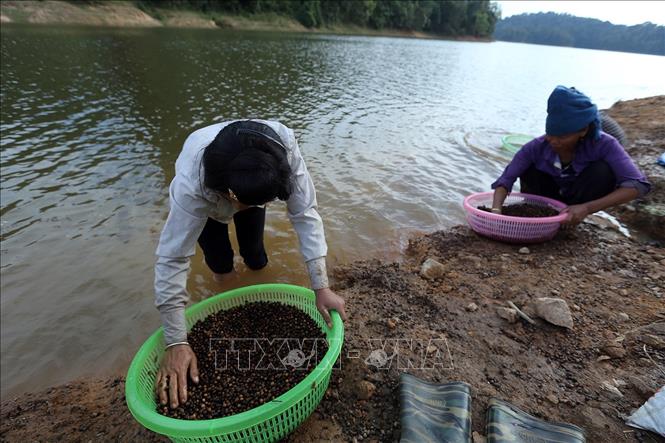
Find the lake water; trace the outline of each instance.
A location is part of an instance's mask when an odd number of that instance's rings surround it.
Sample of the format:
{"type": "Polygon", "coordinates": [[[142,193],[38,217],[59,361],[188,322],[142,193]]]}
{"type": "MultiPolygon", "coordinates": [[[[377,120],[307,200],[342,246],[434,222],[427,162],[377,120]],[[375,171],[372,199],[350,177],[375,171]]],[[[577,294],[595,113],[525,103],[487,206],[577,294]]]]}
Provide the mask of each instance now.
{"type": "MultiPolygon", "coordinates": [[[[393,38],[227,32],[219,30],[97,29],[3,26],[1,46],[1,298],[2,396],[6,396],[91,374],[103,374],[124,369],[140,344],[159,324],[152,291],[154,252],[168,209],[167,190],[182,143],[190,131],[217,121],[247,117],[277,119],[294,129],[315,184],[329,242],[329,265],[369,257],[396,259],[409,234],[445,228],[464,222],[461,200],[470,192],[486,190],[510,158],[499,148],[501,135],[512,132],[539,134],[543,131],[547,96],[557,84],[579,87],[605,109],[617,101],[665,93],[665,57],[508,43],[479,43],[393,38]]],[[[255,274],[238,265],[243,284],[272,281],[308,284],[283,204],[269,205],[266,236],[271,262],[268,268],[255,274]]],[[[194,259],[189,287],[194,301],[221,291],[198,255],[194,259]]]]}

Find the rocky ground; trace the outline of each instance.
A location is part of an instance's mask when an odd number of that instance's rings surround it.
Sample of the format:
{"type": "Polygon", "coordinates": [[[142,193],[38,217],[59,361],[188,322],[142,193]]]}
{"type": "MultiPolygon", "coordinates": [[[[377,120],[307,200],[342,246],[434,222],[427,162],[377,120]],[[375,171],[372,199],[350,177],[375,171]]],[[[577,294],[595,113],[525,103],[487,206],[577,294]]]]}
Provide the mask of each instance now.
{"type": "MultiPolygon", "coordinates": [[[[403,370],[433,382],[464,381],[472,386],[472,427],[479,441],[484,433],[486,405],[492,396],[507,400],[529,413],[546,420],[571,422],[584,428],[589,442],[663,442],[662,437],[625,426],[623,419],[665,384],[665,249],[657,237],[665,224],[652,209],[665,202],[664,168],[653,164],[665,145],[662,120],[665,96],[618,103],[608,111],[625,129],[631,141],[627,149],[653,182],[655,191],[637,203],[614,212],[620,219],[650,227],[650,243],[642,243],[608,228],[586,223],[574,230],[562,231],[553,241],[524,248],[479,238],[465,226],[413,238],[399,262],[365,261],[335,269],[334,288],[347,299],[348,320],[340,369],[334,371],[327,394],[312,417],[287,440],[294,442],[325,441],[396,441],[400,434],[398,394],[398,375],[403,370]],[[544,320],[553,302],[563,308],[556,325],[544,320]],[[523,310],[535,323],[518,318],[508,302],[523,310]]],[[[101,380],[80,380],[40,392],[3,400],[1,409],[0,440],[6,441],[167,441],[136,424],[125,406],[123,377],[101,380]]]]}
{"type": "Polygon", "coordinates": [[[388,264],[375,262],[359,263],[338,270],[338,289],[348,299],[349,312],[355,313],[347,324],[346,355],[343,368],[337,375],[319,414],[321,420],[338,422],[346,441],[356,437],[393,442],[399,435],[398,368],[379,369],[367,363],[367,357],[385,343],[387,354],[392,356],[394,339],[415,339],[414,352],[398,352],[413,361],[428,351],[434,360],[441,352],[443,365],[439,368],[407,371],[431,381],[465,381],[473,387],[473,429],[483,435],[485,407],[492,396],[504,399],[532,414],[548,420],[572,422],[585,428],[589,441],[658,441],[655,436],[638,433],[623,425],[623,417],[642,404],[665,380],[665,249],[639,246],[613,232],[585,225],[550,242],[522,249],[481,239],[462,227],[446,232],[438,232],[412,241],[404,262],[388,264]],[[561,298],[569,308],[573,328],[555,326],[538,318],[535,307],[539,298],[561,298]],[[511,301],[536,320],[534,325],[516,318],[506,302],[511,301]],[[422,277],[420,268],[428,258],[441,263],[440,270],[434,267],[433,278],[422,277]],[[359,353],[361,359],[347,357],[359,353]]]}
{"type": "Polygon", "coordinates": [[[111,379],[99,380],[86,379],[51,388],[41,392],[28,394],[2,402],[0,433],[0,442],[97,442],[101,441],[128,442],[168,442],[169,440],[146,430],[133,419],[126,406],[124,394],[124,378],[119,377],[111,379]]]}
{"type": "MultiPolygon", "coordinates": [[[[657,436],[625,427],[623,417],[642,404],[665,380],[665,249],[640,245],[612,231],[585,224],[574,231],[562,233],[553,241],[528,248],[486,241],[462,227],[413,239],[401,263],[359,262],[336,270],[335,288],[348,300],[349,318],[340,368],[334,372],[329,390],[314,416],[291,437],[290,441],[395,441],[399,435],[398,376],[407,359],[416,367],[407,371],[430,381],[465,381],[473,387],[473,429],[482,435],[486,405],[491,397],[502,398],[543,419],[576,423],[587,431],[588,441],[658,441],[657,436]],[[555,326],[539,318],[534,306],[540,297],[563,299],[569,308],[573,328],[555,326]],[[511,301],[534,319],[533,325],[515,317],[506,302],[511,301]],[[441,264],[428,269],[428,278],[422,274],[422,264],[429,258],[441,264]],[[375,359],[377,350],[385,350],[383,365],[375,359]],[[424,356],[427,369],[417,369],[424,356]]],[[[6,401],[2,405],[1,433],[3,441],[47,441],[71,440],[156,441],[160,439],[135,423],[124,405],[122,378],[111,380],[84,380],[6,401]]]]}

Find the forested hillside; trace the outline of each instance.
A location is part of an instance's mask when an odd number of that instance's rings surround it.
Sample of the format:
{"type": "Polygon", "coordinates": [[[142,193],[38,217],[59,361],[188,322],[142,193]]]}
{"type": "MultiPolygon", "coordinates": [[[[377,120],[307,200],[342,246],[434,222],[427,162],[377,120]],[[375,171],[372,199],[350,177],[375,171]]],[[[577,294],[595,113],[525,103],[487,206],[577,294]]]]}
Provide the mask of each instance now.
{"type": "Polygon", "coordinates": [[[197,10],[205,13],[256,14],[274,13],[293,18],[308,28],[319,28],[340,25],[352,25],[374,29],[397,29],[429,32],[445,36],[467,36],[488,37],[492,35],[499,14],[496,5],[488,0],[221,0],[136,0],[136,4],[148,12],[157,8],[197,10]]]}
{"type": "Polygon", "coordinates": [[[618,25],[595,19],[578,17],[566,14],[551,13],[523,14],[509,17],[498,22],[493,37],[498,40],[529,43],[631,52],[661,55],[665,55],[665,26],[659,26],[652,23],[646,23],[632,26],[618,25]]]}

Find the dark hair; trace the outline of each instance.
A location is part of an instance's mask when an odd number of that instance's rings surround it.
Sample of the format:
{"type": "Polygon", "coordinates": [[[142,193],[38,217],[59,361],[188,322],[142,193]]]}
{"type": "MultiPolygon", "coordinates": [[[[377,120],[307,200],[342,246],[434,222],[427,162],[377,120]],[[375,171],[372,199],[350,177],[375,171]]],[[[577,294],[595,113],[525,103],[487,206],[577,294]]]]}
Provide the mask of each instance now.
{"type": "Polygon", "coordinates": [[[596,130],[596,126],[595,122],[592,122],[587,125],[587,131],[584,137],[583,136],[583,140],[589,140],[593,141],[595,138],[596,130]]]}
{"type": "Polygon", "coordinates": [[[283,143],[275,131],[265,124],[254,121],[238,121],[225,126],[217,135],[213,142],[205,148],[203,156],[204,178],[205,186],[215,191],[226,193],[231,190],[240,202],[249,205],[261,205],[276,199],[287,200],[291,193],[291,171],[283,143]]]}

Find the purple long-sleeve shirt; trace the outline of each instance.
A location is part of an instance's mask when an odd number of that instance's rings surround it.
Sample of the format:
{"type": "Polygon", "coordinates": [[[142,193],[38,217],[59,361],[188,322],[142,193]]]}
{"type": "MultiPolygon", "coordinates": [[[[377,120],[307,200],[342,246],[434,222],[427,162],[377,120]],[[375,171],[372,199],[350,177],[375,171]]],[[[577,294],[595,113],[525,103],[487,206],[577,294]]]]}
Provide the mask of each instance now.
{"type": "Polygon", "coordinates": [[[533,165],[536,169],[551,175],[564,195],[577,177],[589,164],[599,160],[604,160],[615,174],[617,187],[631,187],[637,189],[641,197],[652,188],[645,176],[636,166],[619,142],[613,137],[601,131],[601,136],[599,140],[585,139],[576,149],[572,165],[575,174],[562,174],[560,159],[543,135],[525,144],[515,155],[502,174],[491,186],[493,190],[500,186],[511,191],[515,181],[533,165]]]}

